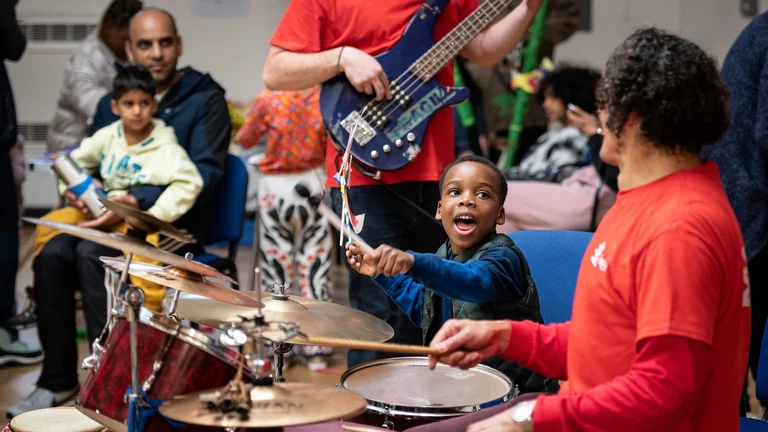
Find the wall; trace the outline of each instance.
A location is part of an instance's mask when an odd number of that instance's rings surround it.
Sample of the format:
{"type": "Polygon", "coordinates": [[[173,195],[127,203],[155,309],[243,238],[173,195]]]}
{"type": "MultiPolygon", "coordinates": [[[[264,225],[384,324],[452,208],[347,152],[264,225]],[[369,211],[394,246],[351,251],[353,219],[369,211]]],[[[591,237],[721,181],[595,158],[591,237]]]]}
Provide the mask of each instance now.
{"type": "MultiPolygon", "coordinates": [[[[263,88],[261,73],[269,39],[290,0],[145,0],[145,4],[165,8],[175,14],[184,42],[184,54],[181,59],[182,65],[190,64],[201,70],[210,72],[227,90],[228,98],[247,102],[263,88]],[[192,3],[201,1],[213,4],[220,11],[224,2],[246,1],[249,13],[233,17],[206,18],[192,15],[192,3]]],[[[738,0],[593,0],[592,32],[575,34],[568,42],[559,46],[556,54],[557,60],[586,64],[602,69],[609,54],[620,41],[641,25],[652,24],[671,30],[694,40],[721,60],[734,39],[749,20],[740,15],[738,0]]],[[[20,123],[46,123],[51,119],[57,96],[61,72],[73,45],[45,46],[31,44],[20,63],[8,65],[16,94],[20,123]]],[[[108,0],[21,0],[17,8],[20,19],[30,21],[96,23],[108,0]]],[[[24,187],[25,202],[32,207],[52,205],[56,199],[52,177],[47,173],[31,173],[24,187]]],[[[26,149],[27,158],[36,157],[45,152],[42,143],[31,142],[26,149]]],[[[762,10],[768,9],[768,5],[762,5],[762,10]]]]}

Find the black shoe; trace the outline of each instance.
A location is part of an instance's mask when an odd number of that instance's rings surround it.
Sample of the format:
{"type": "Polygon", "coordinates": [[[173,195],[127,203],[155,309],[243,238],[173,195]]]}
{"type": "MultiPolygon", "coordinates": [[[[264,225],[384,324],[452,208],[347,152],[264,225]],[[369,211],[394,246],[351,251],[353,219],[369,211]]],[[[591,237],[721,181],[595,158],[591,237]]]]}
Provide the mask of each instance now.
{"type": "Polygon", "coordinates": [[[36,326],[36,305],[34,301],[34,292],[32,287],[27,287],[26,290],[27,297],[25,301],[24,308],[20,314],[9,319],[7,325],[16,330],[22,330],[32,328],[36,326]]]}

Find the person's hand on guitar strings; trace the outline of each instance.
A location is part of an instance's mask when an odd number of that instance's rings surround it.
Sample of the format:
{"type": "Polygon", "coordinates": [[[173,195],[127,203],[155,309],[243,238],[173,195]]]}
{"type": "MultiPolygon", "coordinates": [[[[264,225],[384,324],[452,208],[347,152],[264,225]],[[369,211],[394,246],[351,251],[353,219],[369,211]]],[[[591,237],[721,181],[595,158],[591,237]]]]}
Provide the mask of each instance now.
{"type": "Polygon", "coordinates": [[[339,64],[346,77],[352,85],[357,91],[371,95],[376,94],[376,100],[393,99],[389,85],[389,81],[382,67],[376,59],[370,55],[360,50],[353,47],[348,46],[343,49],[339,60],[339,64]]]}

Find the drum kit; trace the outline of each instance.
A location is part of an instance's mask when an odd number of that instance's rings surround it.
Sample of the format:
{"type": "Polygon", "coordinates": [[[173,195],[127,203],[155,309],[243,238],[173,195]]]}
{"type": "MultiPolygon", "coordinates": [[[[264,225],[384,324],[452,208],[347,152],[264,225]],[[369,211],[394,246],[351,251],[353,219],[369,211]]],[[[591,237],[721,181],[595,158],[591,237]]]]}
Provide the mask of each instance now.
{"type": "MultiPolygon", "coordinates": [[[[384,343],[395,334],[387,323],[371,315],[344,306],[287,294],[288,286],[275,286],[271,295],[262,298],[259,269],[255,269],[256,291],[241,292],[223,285],[237,283],[207,265],[161,250],[146,242],[146,236],[157,232],[181,242],[194,242],[189,235],[138,210],[105,200],[105,206],[123,218],[130,226],[125,234],[104,232],[46,220],[26,218],[24,220],[123,251],[124,258],[101,257],[107,269],[120,273],[120,283],[114,285],[107,325],[81,366],[90,371],[74,407],[90,419],[80,418],[82,429],[71,426],[71,431],[109,430],[118,432],[171,431],[183,425],[185,431],[281,430],[293,426],[350,418],[362,423],[393,429],[405,426],[407,422],[430,422],[462,415],[509,400],[514,394],[512,382],[497,371],[482,366],[464,371],[444,366],[429,372],[424,354],[435,354],[431,348],[384,343]],[[318,345],[383,351],[423,356],[397,358],[360,365],[347,371],[336,387],[284,382],[282,356],[295,345],[318,345]],[[143,307],[144,294],[140,288],[129,283],[128,274],[176,290],[164,303],[166,313],[157,313],[143,307]],[[184,320],[220,329],[217,339],[186,324],[184,320]],[[165,263],[164,267],[133,261],[134,255],[165,263]],[[266,347],[273,346],[274,362],[269,358],[266,347]]],[[[34,417],[34,411],[13,420],[5,429],[25,432],[24,421],[34,417]]],[[[49,409],[38,421],[78,414],[68,409],[49,409]]]]}

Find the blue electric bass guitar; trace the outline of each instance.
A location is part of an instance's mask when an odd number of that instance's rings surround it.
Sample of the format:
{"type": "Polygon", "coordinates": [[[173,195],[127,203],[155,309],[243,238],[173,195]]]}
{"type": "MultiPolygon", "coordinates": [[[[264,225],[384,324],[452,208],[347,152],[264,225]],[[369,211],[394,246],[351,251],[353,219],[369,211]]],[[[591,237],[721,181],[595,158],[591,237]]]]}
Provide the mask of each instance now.
{"type": "Polygon", "coordinates": [[[435,112],[444,107],[460,103],[469,97],[469,90],[463,87],[447,87],[440,84],[434,76],[459,54],[465,46],[511,4],[513,0],[485,0],[482,5],[437,43],[433,40],[433,29],[437,18],[450,0],[427,0],[412,18],[402,37],[392,49],[376,57],[389,79],[393,100],[376,101],[374,96],[358,92],[342,74],[322,84],[320,99],[321,110],[326,128],[339,149],[346,149],[350,133],[354,127],[355,135],[350,152],[358,160],[377,171],[387,171],[399,169],[407,164],[417,156],[430,119],[435,112]]]}

